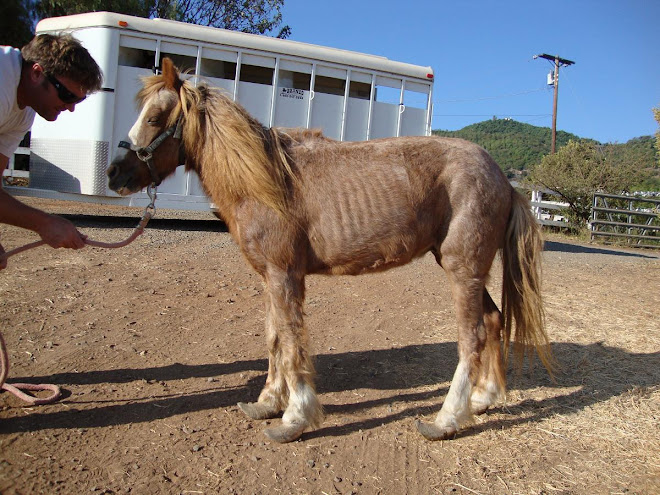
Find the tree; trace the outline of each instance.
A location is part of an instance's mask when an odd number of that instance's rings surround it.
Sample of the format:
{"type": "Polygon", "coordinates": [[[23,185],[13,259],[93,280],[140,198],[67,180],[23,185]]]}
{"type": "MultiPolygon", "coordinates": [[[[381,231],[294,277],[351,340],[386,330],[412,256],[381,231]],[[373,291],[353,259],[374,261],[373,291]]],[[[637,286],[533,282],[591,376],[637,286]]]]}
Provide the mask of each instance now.
{"type": "MultiPolygon", "coordinates": [[[[224,28],[248,33],[261,34],[271,33],[281,25],[282,19],[281,9],[285,0],[244,0],[240,1],[214,0],[156,0],[155,14],[159,17],[163,17],[191,23],[224,28]]],[[[284,26],[278,31],[277,38],[286,38],[291,34],[290,26],[284,26]]]]}
{"type": "Polygon", "coordinates": [[[537,188],[544,188],[554,191],[569,205],[566,212],[570,222],[579,229],[590,219],[593,192],[607,192],[619,194],[626,191],[639,180],[637,171],[633,166],[615,165],[600,150],[595,143],[570,141],[567,145],[559,149],[556,154],[546,155],[539,164],[531,168],[526,182],[537,188]]]}
{"type": "MultiPolygon", "coordinates": [[[[543,156],[549,153],[551,146],[551,129],[546,127],[539,127],[528,124],[506,119],[498,119],[485,121],[467,126],[457,131],[434,130],[432,134],[449,137],[458,137],[477,143],[486,149],[509,177],[516,176],[518,171],[528,169],[531,164],[539,162],[543,156]]],[[[570,139],[579,140],[578,136],[562,131],[557,131],[557,147],[566,145],[570,139]]]]}
{"type": "Polygon", "coordinates": [[[285,0],[36,0],[36,10],[39,18],[58,16],[103,10],[143,17],[152,18],[156,17],[181,21],[202,25],[222,28],[256,34],[272,34],[277,30],[277,38],[287,38],[291,32],[289,25],[282,26],[281,8],[285,0]]]}
{"type": "Polygon", "coordinates": [[[32,4],[31,0],[3,0],[0,9],[0,45],[7,45],[20,48],[28,42],[33,36],[33,19],[31,18],[32,4]]]}
{"type": "Polygon", "coordinates": [[[54,17],[99,11],[109,11],[118,13],[143,17],[149,17],[151,7],[149,0],[35,0],[35,8],[36,16],[40,19],[50,17],[54,17]]]}

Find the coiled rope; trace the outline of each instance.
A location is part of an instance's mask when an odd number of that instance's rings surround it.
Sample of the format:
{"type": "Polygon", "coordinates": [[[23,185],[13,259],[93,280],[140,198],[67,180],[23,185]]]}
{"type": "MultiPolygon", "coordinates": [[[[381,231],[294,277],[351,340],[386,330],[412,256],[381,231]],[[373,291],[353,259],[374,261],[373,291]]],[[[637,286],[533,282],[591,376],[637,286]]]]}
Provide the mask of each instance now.
{"type": "MultiPolygon", "coordinates": [[[[48,404],[57,401],[61,396],[61,390],[57,385],[47,384],[37,384],[19,383],[9,384],[5,382],[9,371],[9,360],[5,341],[0,331],[0,391],[4,390],[9,392],[30,405],[39,405],[48,404]],[[51,395],[43,398],[35,397],[24,392],[22,391],[51,391],[51,395]]],[[[146,207],[143,215],[137,226],[129,237],[123,241],[112,243],[103,242],[87,239],[85,239],[85,244],[96,247],[107,248],[119,248],[127,245],[134,241],[137,237],[143,233],[144,229],[149,221],[155,213],[155,209],[154,204],[156,196],[155,187],[153,191],[148,191],[152,202],[146,207]]],[[[14,249],[0,255],[0,261],[1,261],[27,250],[46,244],[42,239],[14,249]]]]}

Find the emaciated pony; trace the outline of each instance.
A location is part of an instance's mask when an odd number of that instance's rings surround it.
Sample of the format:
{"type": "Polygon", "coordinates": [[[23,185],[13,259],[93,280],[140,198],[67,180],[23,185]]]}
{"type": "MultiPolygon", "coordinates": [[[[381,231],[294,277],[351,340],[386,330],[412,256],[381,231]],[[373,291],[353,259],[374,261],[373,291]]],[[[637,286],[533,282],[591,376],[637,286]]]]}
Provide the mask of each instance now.
{"type": "Polygon", "coordinates": [[[463,140],[434,137],[403,137],[360,142],[338,142],[311,131],[286,131],[264,127],[237,104],[217,90],[183,81],[169,58],[163,61],[163,74],[146,78],[138,97],[142,110],[124,146],[131,150],[114,160],[108,171],[110,187],[121,195],[131,194],[173,173],[183,153],[187,169],[195,171],[248,262],[262,277],[266,291],[266,331],[269,354],[268,376],[257,402],[238,405],[252,419],[273,418],[283,411],[282,424],[264,431],[274,441],[287,442],[297,439],[307,428],[320,426],[323,412],[314,388],[314,369],[303,319],[306,274],[364,274],[400,266],[430,251],[449,277],[458,323],[458,363],[445,401],[434,422],[417,422],[418,429],[428,440],[446,439],[505,396],[505,362],[515,319],[514,348],[520,360],[529,346],[534,346],[549,371],[552,360],[545,331],[539,286],[539,265],[543,243],[527,200],[513,189],[500,169],[484,149],[463,140]],[[484,286],[498,249],[503,259],[502,313],[484,286]]]}

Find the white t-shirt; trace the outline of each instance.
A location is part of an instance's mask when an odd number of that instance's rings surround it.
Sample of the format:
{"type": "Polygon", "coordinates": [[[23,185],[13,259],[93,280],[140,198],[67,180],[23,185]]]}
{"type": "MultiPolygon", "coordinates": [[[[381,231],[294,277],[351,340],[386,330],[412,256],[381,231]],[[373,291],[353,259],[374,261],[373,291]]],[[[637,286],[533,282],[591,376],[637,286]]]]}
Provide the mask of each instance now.
{"type": "Polygon", "coordinates": [[[18,105],[17,98],[17,90],[20,80],[21,74],[22,58],[18,49],[7,46],[0,46],[0,153],[8,157],[13,154],[24,136],[30,129],[34,120],[35,112],[31,107],[27,106],[21,110],[18,105]]]}

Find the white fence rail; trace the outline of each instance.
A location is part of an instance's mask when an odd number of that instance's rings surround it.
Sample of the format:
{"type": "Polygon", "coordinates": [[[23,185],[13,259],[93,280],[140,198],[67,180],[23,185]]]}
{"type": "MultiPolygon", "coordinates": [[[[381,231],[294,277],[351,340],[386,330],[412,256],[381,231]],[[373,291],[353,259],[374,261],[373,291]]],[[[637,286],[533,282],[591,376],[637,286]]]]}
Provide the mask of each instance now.
{"type": "MultiPolygon", "coordinates": [[[[568,204],[557,200],[559,196],[556,192],[545,189],[541,190],[537,189],[531,189],[531,203],[532,211],[540,225],[564,228],[569,228],[568,220],[558,212],[565,208],[569,205],[568,204]],[[544,197],[556,198],[553,200],[544,200],[544,197]]],[[[515,181],[511,181],[511,185],[516,188],[526,189],[530,190],[530,188],[515,181]]]]}
{"type": "Polygon", "coordinates": [[[14,154],[9,157],[9,163],[7,168],[3,172],[3,177],[22,178],[29,178],[29,170],[16,170],[16,157],[23,155],[30,155],[30,147],[18,147],[14,154]]]}
{"type": "Polygon", "coordinates": [[[556,193],[548,190],[543,191],[539,190],[532,190],[532,195],[531,202],[532,210],[540,224],[546,226],[551,226],[563,228],[567,228],[569,226],[566,218],[558,213],[558,211],[566,208],[569,204],[558,201],[543,201],[543,196],[557,197],[556,193]]]}

